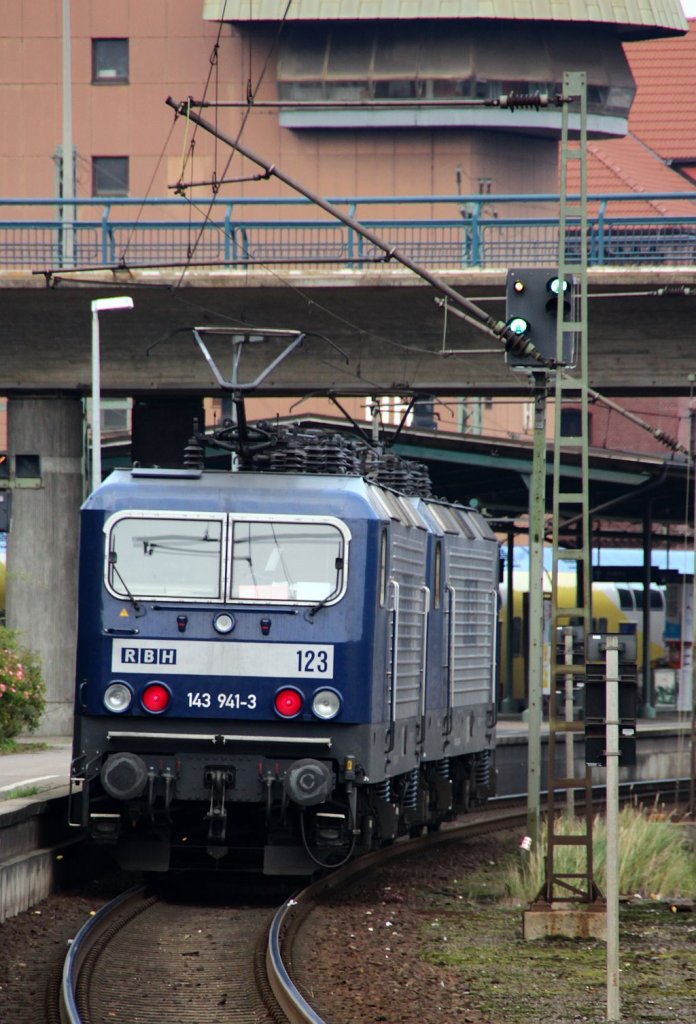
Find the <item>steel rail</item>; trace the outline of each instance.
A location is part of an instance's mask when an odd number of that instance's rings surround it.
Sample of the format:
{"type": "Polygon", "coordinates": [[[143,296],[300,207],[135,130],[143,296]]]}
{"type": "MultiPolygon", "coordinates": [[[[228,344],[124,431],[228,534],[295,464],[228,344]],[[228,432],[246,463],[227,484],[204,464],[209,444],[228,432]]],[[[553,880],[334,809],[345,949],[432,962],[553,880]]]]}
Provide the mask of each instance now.
{"type": "MultiPolygon", "coordinates": [[[[277,911],[270,926],[266,962],[269,983],[275,999],[292,1024],[327,1024],[304,997],[295,984],[287,966],[295,935],[321,895],[329,889],[338,891],[363,874],[367,874],[398,858],[416,855],[437,845],[453,842],[484,833],[526,824],[527,810],[523,803],[525,794],[514,797],[502,797],[488,802],[489,811],[469,814],[455,822],[443,826],[439,832],[426,834],[416,839],[404,837],[393,845],[359,858],[298,892],[277,911]]],[[[676,789],[680,795],[689,780],[685,778],[641,783],[621,783],[622,803],[635,799],[637,788],[645,797],[676,789]]],[[[598,786],[593,788],[600,799],[604,786],[598,786]]]]}
{"type": "MultiPolygon", "coordinates": [[[[325,1024],[324,1020],[305,998],[293,980],[288,964],[291,958],[293,943],[303,924],[322,894],[330,890],[339,891],[361,876],[366,875],[397,859],[417,855],[436,846],[504,829],[525,825],[527,813],[523,793],[515,797],[500,798],[490,802],[486,811],[478,811],[465,815],[455,822],[444,824],[438,832],[425,834],[418,838],[404,837],[392,845],[357,859],[314,882],[283,903],[276,912],[269,926],[265,955],[265,966],[269,992],[291,1024],[325,1024]]],[[[98,943],[114,914],[119,911],[121,923],[130,920],[139,902],[143,904],[148,886],[136,886],[121,894],[101,908],[78,932],[70,944],[63,968],[59,1002],[60,1024],[84,1024],[78,1005],[77,990],[83,968],[92,950],[98,943]]],[[[625,799],[635,799],[636,789],[642,789],[644,796],[666,789],[681,791],[687,781],[674,779],[662,783],[622,784],[625,799]]]]}
{"type": "Polygon", "coordinates": [[[279,909],[271,922],[266,959],[268,978],[275,999],[292,1024],[325,1024],[324,1020],[308,1002],[296,986],[286,965],[295,935],[321,894],[328,890],[338,891],[362,875],[368,874],[396,859],[416,855],[439,845],[488,832],[523,824],[526,820],[526,808],[520,806],[505,810],[499,808],[494,812],[468,814],[465,819],[445,826],[438,833],[430,833],[416,839],[405,837],[393,845],[361,857],[301,890],[279,909]]]}
{"type": "Polygon", "coordinates": [[[147,890],[147,886],[136,886],[122,893],[101,908],[79,931],[71,942],[64,964],[60,990],[60,1002],[59,1007],[61,1024],[83,1024],[77,1005],[76,992],[81,970],[90,951],[98,939],[106,920],[110,918],[116,910],[123,910],[130,904],[136,905],[147,890]]]}

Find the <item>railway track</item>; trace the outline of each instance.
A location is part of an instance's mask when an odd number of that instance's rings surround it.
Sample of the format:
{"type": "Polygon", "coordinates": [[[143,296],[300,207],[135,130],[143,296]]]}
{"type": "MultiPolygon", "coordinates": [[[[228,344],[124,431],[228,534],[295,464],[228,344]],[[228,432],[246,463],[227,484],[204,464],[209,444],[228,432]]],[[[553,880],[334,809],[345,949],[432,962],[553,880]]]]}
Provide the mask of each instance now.
{"type": "Polygon", "coordinates": [[[314,904],[327,889],[337,890],[396,857],[414,855],[436,843],[445,843],[524,822],[525,811],[518,809],[470,814],[463,822],[444,827],[439,834],[397,844],[348,865],[283,901],[282,906],[249,905],[248,896],[229,904],[200,902],[195,892],[188,901],[181,892],[174,898],[139,886],[120,895],[95,914],[72,941],[63,969],[58,1020],[63,1024],[105,1024],[119,1018],[135,1024],[199,1024],[277,1024],[286,1020],[296,1024],[321,1024],[321,1020],[292,981],[292,944],[314,904]]]}
{"type": "Polygon", "coordinates": [[[293,978],[293,948],[305,920],[327,890],[335,893],[397,858],[414,856],[438,844],[450,843],[505,829],[523,827],[526,822],[526,805],[519,801],[513,806],[496,806],[464,816],[455,823],[444,825],[438,833],[403,841],[352,862],[282,901],[280,907],[266,899],[250,905],[249,890],[226,903],[206,903],[193,891],[188,901],[180,891],[176,897],[157,895],[143,887],[126,892],[101,909],[75,937],[65,962],[60,993],[60,1024],[105,1024],[121,1019],[133,1024],[199,1024],[203,1019],[208,1024],[324,1024],[293,978]]]}

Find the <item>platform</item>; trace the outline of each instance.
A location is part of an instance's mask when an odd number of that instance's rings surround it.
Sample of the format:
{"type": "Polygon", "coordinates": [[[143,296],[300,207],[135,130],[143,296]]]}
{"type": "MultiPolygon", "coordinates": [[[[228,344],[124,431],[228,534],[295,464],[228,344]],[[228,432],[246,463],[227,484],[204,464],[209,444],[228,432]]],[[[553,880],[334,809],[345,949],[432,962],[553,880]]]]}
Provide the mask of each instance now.
{"type": "MultiPolygon", "coordinates": [[[[691,715],[665,711],[659,712],[656,718],[638,719],[636,723],[636,764],[632,766],[619,766],[619,783],[641,782],[688,777],[691,763],[691,715]]],[[[498,721],[496,760],[498,795],[503,796],[524,794],[527,783],[527,766],[528,724],[518,715],[502,716],[498,721]]],[[[556,739],[557,775],[565,777],[565,737],[572,736],[574,744],[575,777],[583,777],[585,772],[584,757],[584,742],[582,733],[568,734],[558,733],[556,739]]],[[[541,726],[541,790],[546,790],[549,723],[545,720],[541,726]]],[[[593,767],[593,784],[601,786],[605,780],[606,768],[593,767]]]]}
{"type": "Polygon", "coordinates": [[[28,750],[0,756],[0,814],[7,809],[4,804],[22,802],[38,797],[45,800],[47,796],[61,795],[68,787],[69,781],[72,741],[70,737],[27,737],[24,741],[29,746],[35,743],[46,744],[46,750],[28,750]]]}

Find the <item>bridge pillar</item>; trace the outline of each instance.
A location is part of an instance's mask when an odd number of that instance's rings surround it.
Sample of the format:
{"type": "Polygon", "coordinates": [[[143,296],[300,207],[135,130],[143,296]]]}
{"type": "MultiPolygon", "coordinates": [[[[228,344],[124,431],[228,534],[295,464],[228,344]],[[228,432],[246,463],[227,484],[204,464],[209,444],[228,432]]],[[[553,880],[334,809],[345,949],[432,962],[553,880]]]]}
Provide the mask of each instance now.
{"type": "Polygon", "coordinates": [[[80,398],[15,397],[8,400],[8,450],[11,482],[13,486],[11,527],[8,536],[6,601],[8,626],[19,631],[22,644],[40,656],[47,693],[45,714],[37,732],[41,735],[71,735],[77,612],[77,565],[79,510],[83,495],[82,441],[82,409],[80,398]]]}

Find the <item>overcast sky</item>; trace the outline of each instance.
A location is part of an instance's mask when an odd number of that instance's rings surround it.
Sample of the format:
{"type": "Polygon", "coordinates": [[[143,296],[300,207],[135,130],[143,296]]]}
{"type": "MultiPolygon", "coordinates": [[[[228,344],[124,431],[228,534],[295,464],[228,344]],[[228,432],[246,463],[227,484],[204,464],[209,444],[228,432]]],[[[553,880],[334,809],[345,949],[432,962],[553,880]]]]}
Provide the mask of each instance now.
{"type": "Polygon", "coordinates": [[[696,0],[681,0],[682,7],[687,17],[696,17],[696,0]]]}

